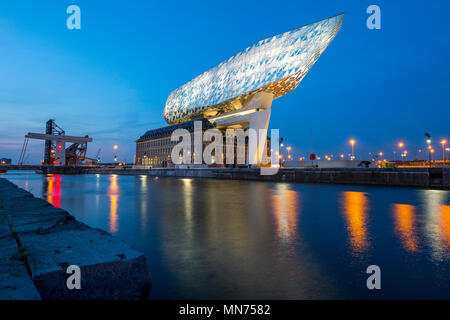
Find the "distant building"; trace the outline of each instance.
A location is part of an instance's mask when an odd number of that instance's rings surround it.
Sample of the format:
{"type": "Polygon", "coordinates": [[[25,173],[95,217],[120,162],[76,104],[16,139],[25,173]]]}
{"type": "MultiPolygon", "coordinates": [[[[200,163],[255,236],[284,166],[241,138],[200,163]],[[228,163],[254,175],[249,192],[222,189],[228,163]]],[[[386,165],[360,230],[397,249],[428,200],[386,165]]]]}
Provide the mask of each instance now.
{"type": "MultiPolygon", "coordinates": [[[[186,128],[192,133],[194,120],[201,120],[205,129],[212,127],[224,131],[228,128],[239,129],[268,129],[271,112],[272,101],[294,90],[299,84],[340,30],[344,15],[340,14],[260,41],[191,80],[171,92],[167,100],[163,114],[165,119],[171,126],[148,131],[136,141],[136,163],[150,165],[156,167],[166,167],[171,165],[170,153],[172,148],[177,142],[170,142],[170,135],[176,128],[186,128]]],[[[257,140],[257,147],[246,153],[246,164],[262,164],[264,147],[267,141],[266,137],[257,140]]]]}
{"type": "Polygon", "coordinates": [[[0,164],[3,165],[10,165],[12,164],[12,160],[9,158],[0,158],[0,164]]]}
{"type": "MultiPolygon", "coordinates": [[[[173,167],[173,163],[171,160],[171,151],[174,145],[179,142],[171,142],[171,134],[177,129],[187,129],[191,134],[191,138],[193,141],[194,121],[190,121],[188,122],[184,122],[179,124],[151,130],[148,131],[136,141],[136,164],[152,167],[161,167],[165,168],[169,167],[173,167]]],[[[214,127],[208,120],[204,119],[202,121],[202,133],[206,130],[214,127]]],[[[192,159],[194,151],[195,150],[191,149],[192,159]]]]}

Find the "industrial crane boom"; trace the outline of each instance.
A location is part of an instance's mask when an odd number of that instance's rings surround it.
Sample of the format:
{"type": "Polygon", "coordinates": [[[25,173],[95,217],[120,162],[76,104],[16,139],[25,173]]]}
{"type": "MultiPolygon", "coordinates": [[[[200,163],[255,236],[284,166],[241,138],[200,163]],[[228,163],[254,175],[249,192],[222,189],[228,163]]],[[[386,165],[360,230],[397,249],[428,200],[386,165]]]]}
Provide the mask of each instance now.
{"type": "Polygon", "coordinates": [[[33,133],[29,132],[25,137],[25,138],[41,140],[47,140],[65,142],[78,143],[82,144],[86,143],[91,142],[94,140],[88,136],[84,137],[73,136],[61,135],[53,135],[38,133],[33,133]]]}

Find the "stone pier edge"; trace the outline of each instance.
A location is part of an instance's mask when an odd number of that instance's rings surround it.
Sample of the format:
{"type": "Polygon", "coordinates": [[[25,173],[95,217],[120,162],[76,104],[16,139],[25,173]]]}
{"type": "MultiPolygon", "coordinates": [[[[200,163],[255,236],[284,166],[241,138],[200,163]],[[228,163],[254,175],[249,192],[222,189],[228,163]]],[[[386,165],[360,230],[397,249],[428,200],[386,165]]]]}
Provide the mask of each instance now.
{"type": "Polygon", "coordinates": [[[146,258],[143,254],[131,248],[122,241],[99,229],[92,228],[78,221],[65,210],[56,208],[44,200],[36,197],[7,180],[0,177],[0,300],[89,300],[93,299],[106,300],[124,300],[147,299],[151,288],[151,279],[146,258]],[[70,290],[67,286],[67,268],[70,264],[80,266],[82,288],[70,290]]]}
{"type": "Polygon", "coordinates": [[[247,180],[278,182],[314,183],[329,184],[364,185],[395,186],[428,188],[439,188],[450,189],[450,168],[354,168],[322,169],[318,168],[314,169],[310,168],[304,169],[290,169],[284,168],[279,170],[277,174],[273,175],[261,175],[260,169],[252,168],[234,168],[176,169],[172,168],[158,169],[131,169],[127,168],[119,169],[101,169],[81,167],[79,168],[55,168],[49,169],[48,173],[63,174],[112,174],[135,175],[142,175],[170,177],[211,178],[216,179],[247,180]]]}

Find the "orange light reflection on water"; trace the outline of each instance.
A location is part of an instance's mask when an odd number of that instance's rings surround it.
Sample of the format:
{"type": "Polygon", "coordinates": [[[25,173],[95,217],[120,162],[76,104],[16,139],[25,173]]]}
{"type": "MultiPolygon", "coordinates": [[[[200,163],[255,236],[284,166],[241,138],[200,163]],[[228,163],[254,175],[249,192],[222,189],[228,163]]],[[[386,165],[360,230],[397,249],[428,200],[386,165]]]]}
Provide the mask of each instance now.
{"type": "Polygon", "coordinates": [[[271,200],[274,214],[275,213],[277,228],[277,233],[280,239],[287,241],[291,240],[296,237],[297,229],[297,223],[299,212],[299,196],[298,192],[292,190],[284,189],[277,189],[276,193],[272,195],[271,200]]]}
{"type": "Polygon", "coordinates": [[[440,208],[440,236],[447,248],[450,248],[450,205],[441,205],[440,208]]]}
{"type": "Polygon", "coordinates": [[[416,232],[416,227],[415,208],[413,205],[401,204],[394,204],[393,208],[394,214],[394,221],[395,231],[400,238],[403,246],[407,250],[413,252],[417,252],[419,249],[418,238],[416,232]]]}
{"type": "Polygon", "coordinates": [[[367,226],[367,214],[369,207],[368,199],[366,193],[362,192],[343,192],[341,200],[342,209],[346,222],[346,226],[349,233],[349,238],[352,251],[356,254],[360,254],[365,252],[369,246],[367,226]]]}

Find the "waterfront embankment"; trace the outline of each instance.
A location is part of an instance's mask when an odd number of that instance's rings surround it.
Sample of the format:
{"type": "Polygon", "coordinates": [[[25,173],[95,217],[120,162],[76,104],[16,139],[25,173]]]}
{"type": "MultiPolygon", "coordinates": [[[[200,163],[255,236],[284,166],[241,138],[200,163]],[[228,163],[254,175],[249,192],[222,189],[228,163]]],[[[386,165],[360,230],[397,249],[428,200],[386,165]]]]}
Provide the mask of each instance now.
{"type": "Polygon", "coordinates": [[[56,208],[43,199],[38,198],[5,179],[0,179],[0,300],[23,299],[147,299],[151,288],[151,279],[145,256],[103,230],[92,228],[78,221],[66,211],[56,208]],[[69,289],[67,283],[69,266],[79,266],[81,289],[69,289]]]}
{"type": "Polygon", "coordinates": [[[219,179],[244,180],[252,180],[278,182],[314,183],[331,184],[368,185],[393,186],[418,187],[429,188],[450,188],[450,167],[426,168],[313,168],[293,168],[291,169],[283,168],[273,175],[262,175],[260,169],[254,168],[231,168],[177,169],[172,168],[158,169],[104,168],[99,168],[79,167],[75,168],[63,167],[48,168],[47,173],[66,174],[109,174],[142,175],[170,177],[212,178],[219,179]]]}

